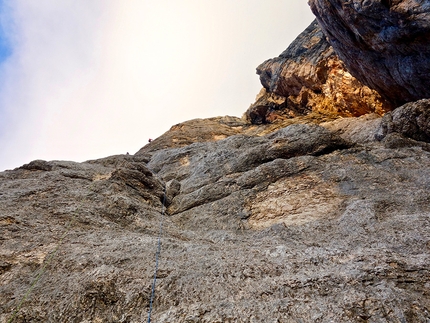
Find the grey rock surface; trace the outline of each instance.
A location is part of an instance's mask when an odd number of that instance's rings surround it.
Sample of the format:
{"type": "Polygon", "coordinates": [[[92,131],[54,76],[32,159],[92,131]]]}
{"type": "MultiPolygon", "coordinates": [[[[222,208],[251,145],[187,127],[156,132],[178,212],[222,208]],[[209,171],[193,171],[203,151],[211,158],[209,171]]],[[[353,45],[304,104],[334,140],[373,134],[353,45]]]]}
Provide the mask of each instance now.
{"type": "MultiPolygon", "coordinates": [[[[146,322],[165,187],[170,201],[168,213],[164,215],[164,230],[152,322],[429,322],[430,315],[430,153],[422,148],[419,141],[413,140],[402,146],[392,147],[388,142],[372,140],[382,119],[371,116],[358,118],[346,118],[320,124],[294,124],[268,132],[264,125],[214,140],[213,133],[230,131],[208,119],[207,135],[203,141],[178,145],[169,134],[159,140],[163,148],[148,145],[134,155],[121,155],[80,163],[57,161],[35,161],[16,169],[0,173],[0,323],[8,322],[40,271],[44,270],[13,322],[146,322]]],[[[206,120],[200,120],[200,133],[206,120]]]]}
{"type": "Polygon", "coordinates": [[[377,91],[396,106],[408,102],[430,97],[430,49],[428,45],[430,41],[430,6],[428,1],[404,0],[356,0],[352,1],[334,0],[310,0],[309,3],[313,12],[316,16],[319,24],[336,52],[347,67],[348,71],[364,84],[377,91]]]}
{"type": "Polygon", "coordinates": [[[391,112],[384,115],[376,136],[377,139],[381,140],[391,133],[397,133],[406,137],[419,141],[430,142],[430,99],[424,99],[416,102],[407,103],[391,112]]]}
{"type": "Polygon", "coordinates": [[[361,1],[311,0],[310,3],[333,48],[315,22],[281,55],[260,65],[258,69],[264,89],[243,119],[230,116],[192,120],[179,124],[132,155],[118,155],[81,163],[36,160],[15,169],[0,173],[0,323],[49,322],[86,323],[114,322],[131,323],[146,322],[155,267],[155,254],[160,240],[161,247],[151,322],[166,323],[277,322],[430,322],[430,134],[428,100],[414,102],[379,117],[398,103],[428,96],[428,14],[430,7],[426,1],[361,1]],[[390,104],[363,83],[385,95],[390,104]]]}

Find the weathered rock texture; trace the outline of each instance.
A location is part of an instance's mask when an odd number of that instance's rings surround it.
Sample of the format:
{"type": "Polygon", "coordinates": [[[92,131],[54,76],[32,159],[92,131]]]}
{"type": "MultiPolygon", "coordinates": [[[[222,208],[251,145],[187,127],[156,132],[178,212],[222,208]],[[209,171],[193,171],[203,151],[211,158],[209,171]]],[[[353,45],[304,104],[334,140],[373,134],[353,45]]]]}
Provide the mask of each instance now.
{"type": "Polygon", "coordinates": [[[362,84],[348,72],[343,63],[336,54],[321,30],[316,21],[314,21],[280,56],[266,61],[256,68],[264,87],[254,103],[246,113],[247,118],[253,123],[258,124],[274,122],[278,120],[315,112],[340,116],[359,116],[368,113],[376,113],[381,115],[385,112],[390,110],[391,106],[375,91],[362,84]]]}
{"type": "MultiPolygon", "coordinates": [[[[374,137],[380,127],[381,118],[371,115],[357,118],[347,118],[315,124],[292,124],[278,129],[271,125],[246,125],[236,118],[217,118],[193,121],[175,126],[168,133],[144,147],[135,155],[120,155],[82,163],[34,161],[17,169],[0,173],[0,322],[7,323],[41,269],[45,270],[12,322],[146,322],[162,206],[163,188],[167,187],[168,207],[164,222],[160,262],[152,322],[428,322],[430,318],[430,155],[416,139],[395,148],[390,140],[375,141],[374,137]],[[194,132],[190,124],[200,125],[194,132]]],[[[397,132],[398,140],[410,140],[397,132]]]]}
{"type": "MultiPolygon", "coordinates": [[[[13,170],[0,173],[0,323],[49,322],[87,323],[111,322],[136,323],[146,322],[161,222],[163,233],[152,320],[159,323],[222,322],[430,322],[430,152],[429,99],[411,103],[380,117],[389,107],[377,94],[351,77],[314,22],[280,57],[264,63],[258,68],[265,90],[247,114],[248,120],[230,117],[191,120],[177,125],[133,155],[119,155],[82,163],[36,160],[13,170]]],[[[344,8],[357,8],[357,12],[375,13],[382,5],[391,10],[381,26],[390,23],[391,16],[408,17],[412,1],[350,2],[343,2],[344,8]]],[[[401,22],[408,31],[414,24],[422,31],[429,5],[417,1],[414,19],[401,22]]],[[[408,43],[415,50],[418,39],[425,40],[428,34],[418,35],[408,43]]],[[[382,34],[396,41],[397,37],[388,29],[382,34]]],[[[315,11],[322,2],[312,1],[315,11]]],[[[334,8],[340,2],[325,1],[334,8]]],[[[394,97],[393,102],[402,102],[402,98],[394,97]]],[[[407,68],[404,73],[419,71],[407,68]]],[[[417,80],[426,78],[418,73],[417,80]]]]}
{"type": "Polygon", "coordinates": [[[377,134],[377,139],[381,140],[391,133],[397,133],[409,138],[411,138],[419,141],[430,142],[430,99],[424,99],[419,101],[406,104],[385,115],[382,120],[380,128],[377,134]]]}
{"type": "Polygon", "coordinates": [[[177,124],[171,127],[169,131],[152,141],[141,149],[138,154],[148,153],[166,148],[175,148],[187,146],[193,143],[200,142],[212,142],[227,138],[229,136],[241,134],[251,136],[261,136],[275,131],[292,124],[317,124],[334,120],[340,116],[311,113],[308,115],[285,119],[280,119],[275,123],[256,125],[248,122],[244,119],[228,116],[203,119],[194,119],[177,124]]]}
{"type": "Polygon", "coordinates": [[[309,0],[310,6],[329,41],[352,75],[371,88],[376,90],[396,106],[408,102],[430,97],[430,30],[430,6],[428,1],[406,0],[356,0],[352,1],[334,0],[309,0]]]}

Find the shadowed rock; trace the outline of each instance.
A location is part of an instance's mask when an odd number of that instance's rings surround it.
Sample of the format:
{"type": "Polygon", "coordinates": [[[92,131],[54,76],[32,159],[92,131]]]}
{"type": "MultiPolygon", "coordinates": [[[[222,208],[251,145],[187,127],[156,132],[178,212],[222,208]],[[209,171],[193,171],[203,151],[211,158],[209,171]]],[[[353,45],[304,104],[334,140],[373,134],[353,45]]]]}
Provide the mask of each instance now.
{"type": "Polygon", "coordinates": [[[364,84],[377,91],[396,106],[408,102],[430,97],[430,41],[430,6],[428,1],[402,0],[383,1],[377,0],[356,0],[352,1],[334,0],[309,0],[310,6],[329,41],[350,72],[354,76],[364,84]]]}
{"type": "Polygon", "coordinates": [[[397,133],[404,136],[404,137],[411,138],[418,141],[430,142],[430,99],[424,99],[419,101],[406,104],[385,115],[382,119],[381,125],[376,136],[377,140],[381,140],[391,133],[397,133]]]}

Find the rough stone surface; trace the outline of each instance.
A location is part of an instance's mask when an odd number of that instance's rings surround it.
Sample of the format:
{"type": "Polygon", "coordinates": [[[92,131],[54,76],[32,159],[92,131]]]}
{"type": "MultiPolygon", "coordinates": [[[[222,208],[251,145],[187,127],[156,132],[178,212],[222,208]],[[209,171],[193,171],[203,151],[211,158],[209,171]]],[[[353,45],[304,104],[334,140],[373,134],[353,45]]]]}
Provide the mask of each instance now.
{"type": "Polygon", "coordinates": [[[329,41],[352,75],[371,88],[376,90],[396,106],[408,102],[430,97],[430,46],[430,6],[428,1],[416,0],[356,0],[352,1],[334,0],[309,0],[310,6],[329,41]]]}
{"type": "Polygon", "coordinates": [[[214,142],[235,135],[241,134],[251,136],[262,136],[268,134],[292,124],[317,124],[332,121],[340,116],[311,113],[308,115],[285,119],[279,119],[272,123],[262,123],[257,125],[246,121],[246,118],[242,118],[228,116],[205,119],[195,119],[183,122],[172,126],[170,130],[165,133],[140,149],[138,153],[141,156],[145,156],[149,159],[152,152],[168,148],[177,148],[187,146],[193,143],[200,142],[214,142]]]}
{"type": "Polygon", "coordinates": [[[381,140],[391,133],[397,133],[406,137],[419,141],[430,142],[430,99],[424,99],[419,101],[406,104],[385,115],[382,120],[381,124],[376,136],[377,139],[381,140]]]}
{"type": "Polygon", "coordinates": [[[314,21],[280,56],[266,61],[256,68],[264,88],[257,97],[255,102],[246,113],[248,120],[255,124],[269,123],[279,119],[288,118],[313,112],[343,116],[358,116],[370,113],[376,113],[381,115],[392,108],[377,92],[362,84],[350,74],[331,46],[326,39],[318,24],[314,21]]]}
{"type": "MultiPolygon", "coordinates": [[[[133,155],[118,155],[82,163],[36,160],[15,169],[0,173],[0,323],[49,322],[86,323],[114,322],[131,323],[146,322],[155,266],[155,257],[160,229],[163,233],[152,320],[160,323],[289,322],[430,322],[430,135],[428,99],[410,103],[380,117],[390,107],[377,94],[351,77],[314,22],[280,57],[261,64],[259,71],[265,88],[243,119],[228,116],[193,120],[178,124],[133,155]]],[[[429,5],[424,1],[354,1],[341,2],[361,24],[362,13],[370,15],[366,28],[373,33],[372,16],[382,6],[390,9],[380,25],[396,22],[391,15],[402,18],[406,34],[395,26],[380,34],[395,43],[413,29],[424,30],[429,5]]],[[[415,38],[405,41],[415,51],[428,34],[417,32],[415,38]]],[[[315,11],[321,3],[338,9],[340,2],[311,0],[315,11]]],[[[417,61],[412,56],[410,65],[401,65],[403,74],[417,61]]],[[[390,98],[394,102],[405,100],[401,95],[390,98]]],[[[380,49],[393,50],[382,41],[380,49]]],[[[349,37],[360,34],[358,27],[349,37]]],[[[424,51],[422,60],[426,61],[428,52],[424,51]]],[[[393,79],[405,76],[393,74],[393,79]]]]}
{"type": "Polygon", "coordinates": [[[373,140],[382,119],[370,114],[359,118],[344,118],[315,124],[302,122],[278,128],[273,125],[245,125],[233,117],[227,128],[222,118],[195,121],[201,126],[193,132],[187,123],[177,126],[133,155],[121,155],[80,163],[57,161],[35,161],[16,169],[0,173],[0,323],[8,322],[42,269],[42,273],[12,322],[146,322],[161,215],[164,186],[168,196],[168,213],[164,218],[160,263],[152,318],[154,322],[429,322],[430,315],[430,153],[421,147],[425,143],[411,139],[402,145],[393,145],[385,139],[397,133],[390,133],[381,141],[373,140]],[[244,126],[234,134],[230,128],[244,126]],[[227,137],[223,139],[213,136],[221,133],[227,137]],[[182,138],[180,142],[173,142],[174,137],[182,138]],[[190,132],[199,138],[188,138],[190,132]]]}

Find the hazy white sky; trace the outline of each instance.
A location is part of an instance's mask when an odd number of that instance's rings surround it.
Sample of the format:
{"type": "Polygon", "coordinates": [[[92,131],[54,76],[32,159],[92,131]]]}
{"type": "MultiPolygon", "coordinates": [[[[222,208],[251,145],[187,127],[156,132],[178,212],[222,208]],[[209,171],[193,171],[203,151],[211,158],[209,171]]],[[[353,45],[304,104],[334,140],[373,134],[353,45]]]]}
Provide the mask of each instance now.
{"type": "Polygon", "coordinates": [[[253,101],[261,86],[254,69],[266,59],[279,55],[289,44],[314,19],[306,0],[39,0],[0,0],[0,44],[8,44],[0,53],[12,53],[0,62],[0,170],[15,168],[34,159],[81,161],[129,152],[134,153],[147,143],[148,138],[156,138],[175,124],[189,119],[228,115],[241,116],[253,101]]]}

